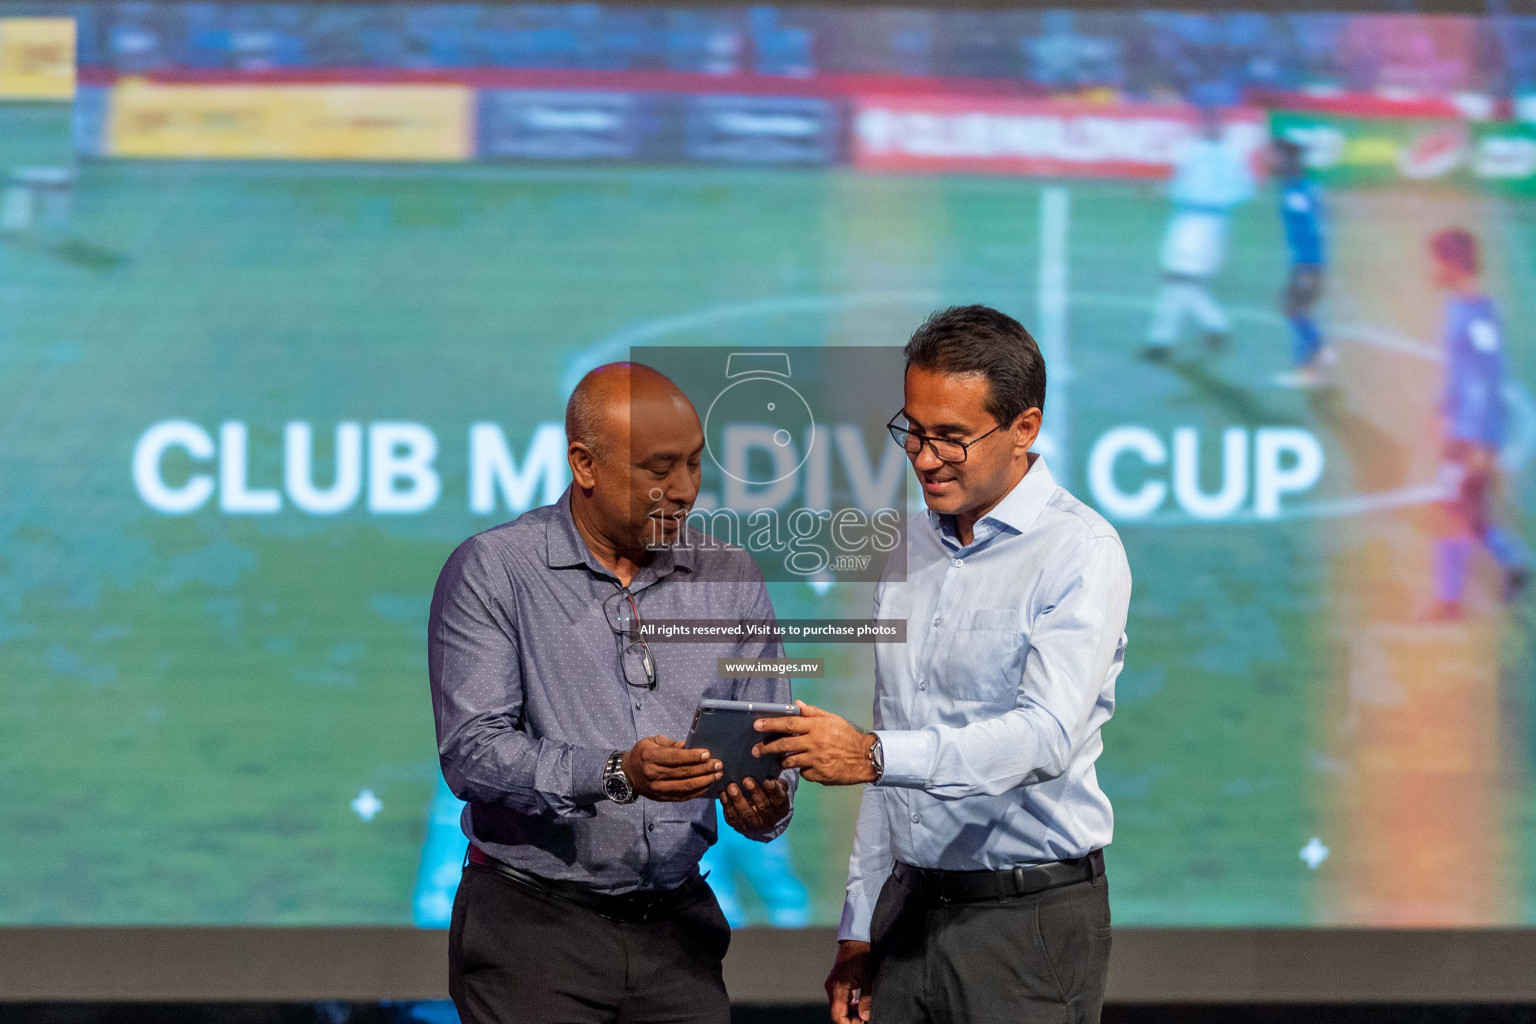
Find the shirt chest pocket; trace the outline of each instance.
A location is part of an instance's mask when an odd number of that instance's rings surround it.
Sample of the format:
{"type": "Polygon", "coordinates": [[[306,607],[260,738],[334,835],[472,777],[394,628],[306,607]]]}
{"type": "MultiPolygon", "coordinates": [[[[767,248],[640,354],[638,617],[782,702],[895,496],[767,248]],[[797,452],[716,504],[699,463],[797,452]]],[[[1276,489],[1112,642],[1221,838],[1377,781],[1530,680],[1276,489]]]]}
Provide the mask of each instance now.
{"type": "Polygon", "coordinates": [[[960,613],[953,621],[953,627],[940,637],[938,662],[934,681],[941,692],[957,700],[1013,705],[1017,695],[1029,646],[1027,635],[1020,627],[1020,611],[1010,608],[970,609],[960,613]]]}

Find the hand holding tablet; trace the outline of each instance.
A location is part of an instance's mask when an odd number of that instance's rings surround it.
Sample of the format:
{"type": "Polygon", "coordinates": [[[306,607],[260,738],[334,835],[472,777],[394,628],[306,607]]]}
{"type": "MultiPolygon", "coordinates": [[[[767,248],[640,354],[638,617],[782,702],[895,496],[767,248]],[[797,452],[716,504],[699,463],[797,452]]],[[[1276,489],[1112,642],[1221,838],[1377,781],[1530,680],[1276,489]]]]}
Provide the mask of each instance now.
{"type": "Polygon", "coordinates": [[[721,777],[706,794],[716,798],[733,783],[739,786],[749,779],[758,782],[778,778],[782,770],[780,757],[769,754],[754,756],[751,750],[763,737],[752,725],[758,719],[800,715],[800,709],[794,705],[772,703],[706,699],[698,705],[692,727],[684,744],[688,748],[706,749],[722,766],[721,777]]]}
{"type": "Polygon", "coordinates": [[[799,709],[793,705],[706,699],[700,703],[686,745],[708,749],[715,760],[723,765],[721,777],[709,794],[719,798],[726,822],[738,831],[748,835],[766,832],[783,819],[789,809],[788,787],[777,778],[781,773],[780,758],[771,755],[753,756],[752,749],[763,735],[752,727],[757,719],[799,715],[799,709]]]}

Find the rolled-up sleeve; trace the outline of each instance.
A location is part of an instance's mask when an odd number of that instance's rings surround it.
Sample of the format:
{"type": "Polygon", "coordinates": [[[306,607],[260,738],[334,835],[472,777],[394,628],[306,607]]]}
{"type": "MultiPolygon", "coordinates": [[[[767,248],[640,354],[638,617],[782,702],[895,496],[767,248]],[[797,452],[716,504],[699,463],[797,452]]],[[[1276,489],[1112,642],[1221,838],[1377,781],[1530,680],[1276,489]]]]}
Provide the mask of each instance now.
{"type": "Polygon", "coordinates": [[[528,813],[552,813],[564,816],[590,816],[603,796],[602,774],[610,750],[580,747],[545,738],[531,738],[522,728],[524,696],[516,618],[494,595],[497,589],[489,584],[500,575],[504,591],[507,568],[478,536],[462,544],[449,559],[436,583],[429,621],[429,671],[441,768],[451,791],[463,800],[504,805],[528,813]]]}

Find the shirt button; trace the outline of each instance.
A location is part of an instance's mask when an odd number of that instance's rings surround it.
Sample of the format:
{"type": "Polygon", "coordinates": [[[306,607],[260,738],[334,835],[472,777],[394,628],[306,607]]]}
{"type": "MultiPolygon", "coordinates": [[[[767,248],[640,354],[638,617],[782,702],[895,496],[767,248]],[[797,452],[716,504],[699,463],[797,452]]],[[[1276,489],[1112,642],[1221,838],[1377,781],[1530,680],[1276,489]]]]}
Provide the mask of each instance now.
{"type": "Polygon", "coordinates": [[[654,832],[655,828],[655,823],[647,823],[647,831],[654,832]]]}
{"type": "Polygon", "coordinates": [[[920,680],[918,683],[918,690],[926,690],[927,686],[926,680],[920,680]]]}
{"type": "Polygon", "coordinates": [[[964,562],[964,558],[956,558],[953,562],[953,566],[958,567],[963,566],[964,562]]]}
{"type": "Polygon", "coordinates": [[[942,620],[942,616],[936,615],[933,620],[933,624],[936,626],[940,625],[942,620]]]}
{"type": "Polygon", "coordinates": [[[920,823],[920,815],[914,812],[911,816],[911,821],[914,823],[920,823]]]}

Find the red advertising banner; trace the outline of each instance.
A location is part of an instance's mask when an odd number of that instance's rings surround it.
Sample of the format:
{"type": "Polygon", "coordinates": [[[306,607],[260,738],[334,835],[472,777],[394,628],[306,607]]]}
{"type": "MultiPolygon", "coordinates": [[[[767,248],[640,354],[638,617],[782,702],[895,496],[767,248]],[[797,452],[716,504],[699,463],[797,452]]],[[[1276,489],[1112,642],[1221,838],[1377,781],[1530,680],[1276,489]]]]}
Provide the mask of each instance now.
{"type": "MultiPolygon", "coordinates": [[[[964,173],[1157,179],[1169,176],[1182,143],[1198,131],[1198,113],[1185,106],[1126,104],[1107,105],[992,97],[863,95],[853,98],[852,162],[857,169],[876,172],[964,173]]],[[[1268,136],[1263,112],[1255,108],[1232,108],[1223,112],[1226,142],[1248,156],[1256,152],[1268,136]]]]}

